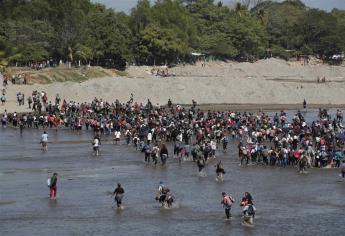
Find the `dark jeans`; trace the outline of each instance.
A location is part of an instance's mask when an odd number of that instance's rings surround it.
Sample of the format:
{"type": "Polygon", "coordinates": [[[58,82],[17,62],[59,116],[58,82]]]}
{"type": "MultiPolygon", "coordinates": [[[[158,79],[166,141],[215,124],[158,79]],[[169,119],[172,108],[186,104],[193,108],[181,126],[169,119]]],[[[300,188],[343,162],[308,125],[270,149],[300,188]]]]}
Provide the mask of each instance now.
{"type": "Polygon", "coordinates": [[[335,167],[338,168],[340,167],[340,160],[335,160],[335,167]]]}
{"type": "Polygon", "coordinates": [[[166,161],[168,156],[166,154],[162,154],[161,157],[162,166],[163,165],[165,165],[166,161]]]}
{"type": "Polygon", "coordinates": [[[159,202],[162,203],[164,203],[165,199],[166,201],[166,196],[167,195],[163,194],[159,197],[159,202]]]}
{"type": "Polygon", "coordinates": [[[145,162],[150,162],[150,153],[146,153],[145,151],[145,162]]]}
{"type": "Polygon", "coordinates": [[[242,166],[244,161],[247,166],[249,163],[249,158],[246,154],[245,156],[242,156],[241,159],[241,164],[242,166]]]}
{"type": "Polygon", "coordinates": [[[230,212],[231,208],[225,208],[225,213],[228,220],[231,216],[230,212]]]}
{"type": "Polygon", "coordinates": [[[158,163],[158,160],[156,155],[155,155],[153,156],[152,157],[153,161],[155,165],[158,163]]]}

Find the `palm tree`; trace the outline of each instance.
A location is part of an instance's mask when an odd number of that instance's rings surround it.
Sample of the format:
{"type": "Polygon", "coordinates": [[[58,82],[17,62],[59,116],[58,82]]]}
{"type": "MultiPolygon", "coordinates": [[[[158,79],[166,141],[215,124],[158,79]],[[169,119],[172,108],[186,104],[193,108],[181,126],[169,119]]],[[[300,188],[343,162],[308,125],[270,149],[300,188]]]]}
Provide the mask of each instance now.
{"type": "Polygon", "coordinates": [[[244,5],[239,2],[237,2],[235,6],[235,12],[241,17],[247,14],[248,8],[244,5]]]}
{"type": "Polygon", "coordinates": [[[259,9],[258,13],[257,11],[257,16],[260,21],[262,25],[266,27],[267,23],[267,19],[264,9],[259,9]]]}

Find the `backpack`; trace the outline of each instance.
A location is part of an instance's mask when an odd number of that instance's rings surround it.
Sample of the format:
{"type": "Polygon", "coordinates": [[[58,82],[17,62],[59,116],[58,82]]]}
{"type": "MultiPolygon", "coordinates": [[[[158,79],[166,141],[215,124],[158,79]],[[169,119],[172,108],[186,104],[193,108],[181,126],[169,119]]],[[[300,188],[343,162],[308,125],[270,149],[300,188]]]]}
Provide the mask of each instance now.
{"type": "Polygon", "coordinates": [[[248,210],[247,211],[248,215],[254,215],[255,213],[254,209],[252,205],[248,205],[248,210]]]}

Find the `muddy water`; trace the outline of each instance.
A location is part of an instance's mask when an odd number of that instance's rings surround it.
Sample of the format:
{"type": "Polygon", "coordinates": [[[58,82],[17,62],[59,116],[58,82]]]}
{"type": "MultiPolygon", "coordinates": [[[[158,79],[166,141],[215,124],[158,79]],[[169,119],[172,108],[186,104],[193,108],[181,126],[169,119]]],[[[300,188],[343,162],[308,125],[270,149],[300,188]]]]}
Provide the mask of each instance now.
{"type": "MultiPolygon", "coordinates": [[[[22,136],[14,129],[0,130],[0,235],[221,235],[344,235],[345,183],[339,182],[338,170],[327,170],[311,169],[307,175],[299,175],[295,168],[262,167],[256,166],[242,167],[238,166],[235,143],[231,143],[229,152],[225,154],[221,152],[217,153],[217,158],[222,160],[226,170],[225,181],[221,183],[215,182],[215,170],[213,164],[216,160],[206,168],[207,177],[197,177],[197,166],[190,162],[179,163],[171,157],[166,168],[149,166],[143,163],[143,155],[124,145],[115,146],[109,141],[102,141],[100,158],[95,158],[92,154],[90,133],[84,132],[77,134],[67,130],[49,131],[50,142],[48,152],[42,153],[39,143],[42,130],[25,130],[22,136]],[[237,204],[244,191],[252,192],[257,210],[256,226],[252,228],[241,227],[240,218],[241,207],[237,204]],[[173,191],[177,198],[177,205],[171,210],[161,210],[154,199],[159,181],[163,181],[173,191]],[[224,212],[220,203],[222,190],[231,193],[237,201],[232,210],[233,218],[230,222],[224,220],[224,212]],[[114,188],[117,182],[122,182],[126,192],[123,211],[113,209],[114,203],[109,194],[114,188]],[[59,173],[58,189],[58,201],[49,201],[46,180],[54,171],[59,173]]],[[[307,117],[312,118],[316,113],[309,113],[307,117]]]]}

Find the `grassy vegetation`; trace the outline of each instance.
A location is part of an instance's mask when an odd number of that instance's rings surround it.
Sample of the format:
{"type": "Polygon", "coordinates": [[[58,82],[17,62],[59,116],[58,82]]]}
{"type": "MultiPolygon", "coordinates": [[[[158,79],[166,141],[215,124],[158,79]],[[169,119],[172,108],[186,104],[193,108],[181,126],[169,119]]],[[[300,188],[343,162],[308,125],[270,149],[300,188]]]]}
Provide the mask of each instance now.
{"type": "Polygon", "coordinates": [[[129,76],[127,75],[129,74],[125,71],[119,71],[117,70],[115,71],[116,75],[123,77],[129,76]]]}
{"type": "Polygon", "coordinates": [[[116,71],[99,67],[81,68],[49,68],[41,70],[33,70],[26,68],[17,68],[13,67],[7,69],[6,72],[11,76],[17,74],[24,74],[28,75],[29,79],[29,84],[35,83],[40,84],[46,84],[54,82],[67,82],[65,81],[80,82],[85,81],[89,79],[96,78],[111,76],[126,76],[128,73],[120,73],[116,71]]]}

